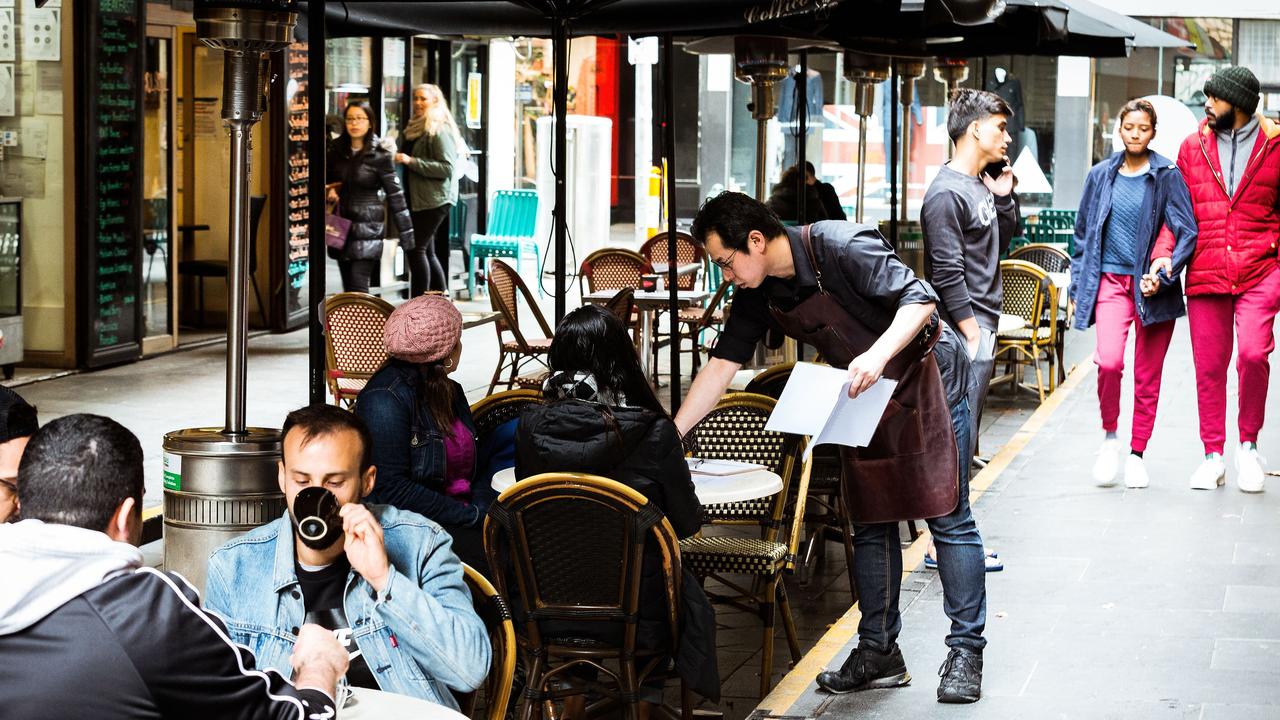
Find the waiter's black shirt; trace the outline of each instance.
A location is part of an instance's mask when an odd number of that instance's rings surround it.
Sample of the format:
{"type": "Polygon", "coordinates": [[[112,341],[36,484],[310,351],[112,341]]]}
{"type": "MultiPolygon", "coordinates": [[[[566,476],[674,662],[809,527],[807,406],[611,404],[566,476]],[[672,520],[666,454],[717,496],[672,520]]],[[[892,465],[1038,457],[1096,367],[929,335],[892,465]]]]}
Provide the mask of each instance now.
{"type": "Polygon", "coordinates": [[[351,567],[345,556],[340,556],[333,564],[311,572],[296,564],[295,570],[302,590],[305,610],[305,622],[317,624],[332,631],[349,653],[349,666],[346,676],[348,683],[353,686],[372,689],[380,689],[353,637],[353,630],[345,615],[343,600],[346,585],[351,567]]]}
{"type": "MultiPolygon", "coordinates": [[[[848,312],[878,334],[889,328],[898,309],[906,305],[938,302],[938,296],[931,287],[900,260],[874,226],[840,221],[827,221],[812,224],[810,238],[816,261],[822,269],[822,286],[848,312]]],[[[788,311],[817,291],[818,282],[801,239],[801,229],[789,227],[785,229],[790,241],[796,275],[788,279],[768,277],[756,288],[739,288],[734,292],[732,308],[723,331],[710,355],[740,364],[750,360],[757,344],[770,328],[781,332],[769,311],[770,301],[781,310],[788,311]]],[[[953,405],[967,395],[972,379],[970,363],[963,344],[950,328],[944,324],[942,335],[934,349],[949,404],[953,405]]]]}

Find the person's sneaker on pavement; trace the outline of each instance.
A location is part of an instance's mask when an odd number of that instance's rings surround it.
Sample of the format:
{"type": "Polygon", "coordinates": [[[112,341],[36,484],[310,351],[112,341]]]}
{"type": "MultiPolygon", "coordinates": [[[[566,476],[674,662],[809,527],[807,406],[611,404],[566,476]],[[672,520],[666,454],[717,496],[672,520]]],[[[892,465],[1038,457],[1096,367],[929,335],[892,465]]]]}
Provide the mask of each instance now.
{"type": "Polygon", "coordinates": [[[980,699],[983,661],[981,654],[961,647],[953,647],[939,670],[941,679],[937,692],[938,703],[963,704],[976,702],[980,699]]]}
{"type": "Polygon", "coordinates": [[[1257,452],[1256,443],[1244,442],[1241,446],[1236,458],[1237,486],[1241,491],[1249,493],[1260,493],[1264,491],[1265,479],[1264,460],[1257,452]]]}
{"type": "Polygon", "coordinates": [[[1148,487],[1149,483],[1149,477],[1142,457],[1131,453],[1126,457],[1124,475],[1126,487],[1132,489],[1139,489],[1148,487]]]}
{"type": "Polygon", "coordinates": [[[1191,475],[1189,485],[1191,489],[1208,490],[1214,490],[1225,483],[1226,466],[1220,453],[1208,453],[1203,461],[1191,475]]]}
{"type": "Polygon", "coordinates": [[[883,653],[868,647],[859,647],[852,651],[838,672],[824,671],[817,676],[816,681],[819,687],[831,693],[841,694],[877,688],[890,688],[904,686],[910,683],[911,678],[907,670],[899,646],[895,643],[889,651],[883,653]]]}
{"type": "Polygon", "coordinates": [[[1093,467],[1092,474],[1093,480],[1098,486],[1107,487],[1114,485],[1119,468],[1119,456],[1122,448],[1118,438],[1108,437],[1103,442],[1098,452],[1098,457],[1093,467]]]}

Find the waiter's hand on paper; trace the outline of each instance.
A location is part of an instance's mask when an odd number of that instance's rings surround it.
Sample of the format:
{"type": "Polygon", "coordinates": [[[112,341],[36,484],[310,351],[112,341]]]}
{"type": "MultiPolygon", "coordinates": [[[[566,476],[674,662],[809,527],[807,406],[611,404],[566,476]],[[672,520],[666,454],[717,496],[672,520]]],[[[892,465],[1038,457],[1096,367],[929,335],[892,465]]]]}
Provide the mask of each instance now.
{"type": "Polygon", "coordinates": [[[876,383],[881,377],[888,360],[874,350],[868,350],[852,360],[848,367],[848,371],[850,383],[848,394],[851,399],[856,397],[876,383]]]}

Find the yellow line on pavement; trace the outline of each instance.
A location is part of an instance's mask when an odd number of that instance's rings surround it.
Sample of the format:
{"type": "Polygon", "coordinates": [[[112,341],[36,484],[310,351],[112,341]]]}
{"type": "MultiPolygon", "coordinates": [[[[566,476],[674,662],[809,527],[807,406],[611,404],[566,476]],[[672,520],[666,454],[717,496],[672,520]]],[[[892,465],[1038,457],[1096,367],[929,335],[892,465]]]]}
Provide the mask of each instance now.
{"type": "Polygon", "coordinates": [[[161,517],[163,513],[163,505],[156,505],[145,509],[142,511],[142,518],[144,522],[148,521],[155,517],[161,517]]]}
{"type": "MultiPolygon", "coordinates": [[[[829,667],[856,632],[861,615],[859,605],[855,604],[833,624],[823,636],[757,707],[774,716],[787,715],[812,684],[816,675],[829,667]]],[[[1074,368],[1064,383],[1037,409],[992,459],[985,468],[972,478],[970,484],[970,503],[976,502],[1045,424],[1047,420],[1095,367],[1093,363],[1087,362],[1074,368]]],[[[929,541],[927,528],[903,553],[904,579],[921,564],[929,541]]]]}

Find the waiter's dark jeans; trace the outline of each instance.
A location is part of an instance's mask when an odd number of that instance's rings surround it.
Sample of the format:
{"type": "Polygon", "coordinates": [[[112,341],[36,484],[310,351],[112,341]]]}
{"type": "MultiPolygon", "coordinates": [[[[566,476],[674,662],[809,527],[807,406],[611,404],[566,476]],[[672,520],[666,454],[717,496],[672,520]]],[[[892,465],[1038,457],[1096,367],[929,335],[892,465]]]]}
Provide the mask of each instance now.
{"type": "MultiPolygon", "coordinates": [[[[981,652],[987,642],[983,634],[986,614],[985,567],[983,544],[969,505],[969,455],[971,424],[968,398],[951,407],[951,418],[959,455],[959,504],[951,514],[926,521],[936,545],[938,568],[943,590],[943,608],[951,623],[951,631],[946,639],[946,645],[981,652]]],[[[860,599],[859,647],[868,647],[883,652],[892,647],[901,630],[899,603],[903,565],[897,522],[871,525],[856,525],[854,539],[854,571],[860,599]]]]}

